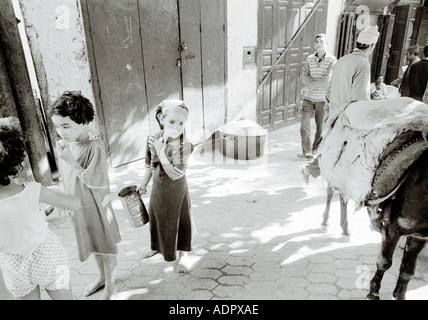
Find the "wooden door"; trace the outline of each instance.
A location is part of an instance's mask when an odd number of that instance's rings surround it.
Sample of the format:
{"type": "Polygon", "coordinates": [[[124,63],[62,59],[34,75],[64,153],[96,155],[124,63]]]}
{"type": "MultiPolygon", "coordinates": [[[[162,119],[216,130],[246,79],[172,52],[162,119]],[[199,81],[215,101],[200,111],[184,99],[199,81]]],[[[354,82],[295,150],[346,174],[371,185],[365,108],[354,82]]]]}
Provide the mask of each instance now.
{"type": "MultiPolygon", "coordinates": [[[[276,26],[275,17],[277,16],[275,2],[272,0],[259,1],[258,18],[258,40],[257,69],[258,83],[260,84],[268,75],[275,61],[276,54],[273,54],[277,51],[275,38],[277,33],[275,32],[276,26]]],[[[264,127],[269,127],[272,123],[271,100],[271,78],[268,78],[266,82],[262,86],[257,94],[257,118],[259,124],[264,127]]],[[[286,21],[286,19],[282,19],[279,21],[286,21]]]]}
{"type": "Polygon", "coordinates": [[[424,46],[428,44],[428,6],[426,5],[423,7],[418,7],[417,10],[417,24],[415,25],[416,31],[416,42],[419,46],[420,48],[420,52],[419,56],[423,58],[423,50],[424,46]]]}
{"type": "Polygon", "coordinates": [[[90,25],[90,36],[94,53],[94,58],[92,72],[96,74],[98,94],[103,110],[97,110],[101,121],[100,126],[105,128],[106,139],[108,143],[107,147],[113,167],[139,159],[143,158],[146,143],[144,139],[150,132],[150,124],[154,118],[148,116],[148,106],[146,96],[146,85],[142,51],[142,43],[140,38],[139,17],[138,3],[134,0],[111,1],[101,0],[91,0],[86,2],[90,25]]]}
{"type": "Polygon", "coordinates": [[[309,20],[306,18],[315,6],[315,1],[295,0],[284,1],[278,0],[260,0],[258,19],[258,55],[257,59],[259,87],[257,91],[257,105],[258,123],[265,128],[275,128],[297,120],[299,116],[299,110],[301,102],[301,92],[302,85],[301,80],[303,64],[309,54],[313,52],[315,35],[326,31],[326,1],[318,1],[316,10],[309,20]]]}
{"type": "MultiPolygon", "coordinates": [[[[299,37],[298,35],[291,44],[285,59],[284,65],[286,65],[286,75],[284,83],[282,85],[285,104],[284,107],[284,118],[282,119],[282,124],[293,121],[298,119],[301,96],[300,90],[301,88],[301,77],[302,63],[306,60],[308,47],[305,45],[309,42],[304,41],[305,37],[304,30],[299,37]]],[[[289,6],[288,24],[289,31],[288,36],[289,42],[291,40],[298,30],[304,19],[307,13],[307,8],[304,1],[293,0],[289,6]]],[[[281,121],[277,118],[274,127],[281,126],[281,121]]],[[[313,41],[309,45],[313,48],[313,41]]]]}
{"type": "Polygon", "coordinates": [[[180,43],[179,48],[181,64],[181,72],[183,92],[183,98],[190,110],[186,129],[193,142],[199,142],[204,140],[217,130],[217,128],[225,123],[226,119],[225,84],[226,69],[225,60],[225,0],[218,1],[206,0],[179,0],[180,43]]]}
{"type": "Polygon", "coordinates": [[[355,15],[348,13],[343,13],[341,19],[340,24],[340,28],[338,33],[337,42],[338,43],[337,48],[337,54],[336,58],[338,59],[347,54],[351,53],[355,46],[356,38],[355,40],[356,19],[355,15]]]}
{"type": "MultiPolygon", "coordinates": [[[[225,96],[226,70],[226,0],[200,0],[201,23],[200,44],[201,45],[202,65],[203,101],[203,106],[204,122],[203,127],[206,139],[215,132],[219,126],[225,124],[226,120],[226,100],[225,96]]],[[[190,0],[181,0],[185,2],[190,0]]],[[[194,139],[198,138],[194,135],[194,139]]]]}
{"type": "Polygon", "coordinates": [[[103,0],[85,0],[83,6],[85,27],[92,54],[91,70],[95,78],[94,87],[102,127],[113,167],[143,158],[147,136],[158,131],[159,127],[154,116],[154,110],[163,99],[183,99],[190,108],[187,132],[193,143],[203,140],[225,122],[225,0],[218,1],[204,0],[127,0],[123,1],[103,0]]]}
{"type": "Polygon", "coordinates": [[[297,96],[292,94],[297,92],[295,82],[298,72],[298,65],[294,59],[300,51],[300,42],[296,41],[290,50],[288,55],[283,57],[277,62],[278,59],[284,51],[300,24],[302,0],[287,1],[279,0],[260,0],[258,16],[258,55],[257,59],[258,73],[258,82],[260,83],[267,77],[269,77],[258,91],[257,103],[258,123],[262,126],[266,128],[281,126],[284,122],[288,120],[289,108],[294,109],[297,96]],[[271,68],[277,63],[274,69],[271,68]]]}
{"type": "MultiPolygon", "coordinates": [[[[178,9],[177,0],[164,0],[160,1],[146,0],[138,0],[140,20],[140,26],[142,49],[142,53],[144,62],[145,78],[147,94],[147,101],[149,112],[149,120],[155,119],[154,112],[157,105],[164,99],[183,99],[181,79],[181,72],[180,53],[179,49],[180,43],[178,9]]],[[[159,130],[158,122],[150,121],[150,128],[151,132],[155,132],[159,130]]]]}
{"type": "Polygon", "coordinates": [[[390,54],[387,65],[384,82],[388,84],[397,78],[402,64],[402,60],[405,54],[406,50],[406,46],[408,22],[411,14],[410,5],[404,5],[402,6],[397,6],[395,12],[395,19],[392,37],[391,45],[390,54]]]}
{"type": "MultiPolygon", "coordinates": [[[[390,50],[392,46],[391,44],[392,38],[395,19],[395,14],[388,15],[380,16],[378,20],[382,20],[383,30],[381,33],[382,37],[378,44],[380,54],[377,62],[376,71],[372,76],[372,80],[378,74],[385,76],[387,70],[388,62],[390,55],[390,50]]],[[[372,56],[376,57],[376,53],[372,56]]]]}

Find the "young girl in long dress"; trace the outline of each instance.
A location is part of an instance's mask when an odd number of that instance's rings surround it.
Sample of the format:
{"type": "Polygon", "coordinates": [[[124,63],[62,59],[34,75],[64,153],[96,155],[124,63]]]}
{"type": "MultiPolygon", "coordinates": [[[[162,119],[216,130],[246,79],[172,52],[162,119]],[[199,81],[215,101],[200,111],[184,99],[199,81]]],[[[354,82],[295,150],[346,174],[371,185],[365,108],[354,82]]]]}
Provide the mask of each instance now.
{"type": "Polygon", "coordinates": [[[11,127],[15,124],[12,121],[12,126],[0,126],[0,265],[7,290],[15,299],[40,300],[40,287],[44,287],[51,298],[71,300],[73,298],[70,286],[70,275],[69,264],[66,250],[58,237],[50,230],[44,215],[39,205],[42,203],[75,211],[76,214],[81,214],[81,202],[77,197],[47,188],[35,181],[18,183],[14,179],[21,170],[25,155],[25,146],[23,134],[19,129],[11,127]]]}
{"type": "Polygon", "coordinates": [[[166,262],[176,261],[178,255],[179,260],[176,266],[176,270],[180,275],[188,272],[184,262],[187,252],[191,251],[192,230],[191,205],[185,172],[189,158],[194,146],[184,137],[184,129],[188,114],[188,109],[182,100],[165,100],[157,107],[156,116],[162,130],[154,135],[150,135],[147,140],[145,163],[146,171],[142,182],[137,188],[140,194],[146,194],[149,181],[153,176],[153,183],[150,197],[149,212],[151,243],[151,249],[162,254],[166,262]]]}
{"type": "Polygon", "coordinates": [[[117,223],[111,203],[108,171],[105,148],[99,138],[90,136],[90,124],[94,119],[94,110],[90,101],[78,92],[66,92],[57,99],[51,107],[49,112],[58,134],[63,139],[58,142],[56,147],[59,159],[59,171],[65,191],[69,192],[80,198],[83,204],[83,215],[71,214],[69,218],[76,238],[79,261],[85,261],[93,253],[99,271],[99,275],[95,282],[89,285],[84,292],[85,296],[89,296],[102,287],[105,289],[100,299],[113,299],[117,293],[115,282],[117,263],[116,255],[118,251],[117,244],[121,239],[117,223]]]}

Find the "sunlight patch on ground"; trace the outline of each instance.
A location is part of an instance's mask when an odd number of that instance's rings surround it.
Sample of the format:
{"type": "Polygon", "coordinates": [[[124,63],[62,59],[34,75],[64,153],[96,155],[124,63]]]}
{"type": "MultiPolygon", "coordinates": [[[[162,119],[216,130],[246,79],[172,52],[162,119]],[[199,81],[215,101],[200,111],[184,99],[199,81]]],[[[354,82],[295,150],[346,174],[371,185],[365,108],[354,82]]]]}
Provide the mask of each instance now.
{"type": "Polygon", "coordinates": [[[244,230],[244,228],[242,227],[232,227],[231,230],[236,232],[244,230]]]}
{"type": "Polygon", "coordinates": [[[129,291],[118,292],[116,296],[115,300],[128,300],[133,296],[142,295],[148,293],[148,289],[144,288],[138,288],[140,289],[127,290],[129,291]]]}
{"type": "Polygon", "coordinates": [[[210,250],[216,251],[217,250],[221,249],[221,247],[225,246],[225,243],[218,243],[220,244],[215,244],[210,246],[209,249],[210,250]]]}
{"type": "Polygon", "coordinates": [[[202,258],[203,257],[191,254],[188,254],[186,257],[182,258],[182,262],[187,269],[189,270],[193,268],[202,258]]]}
{"type": "MultiPolygon", "coordinates": [[[[134,242],[131,240],[125,240],[123,238],[119,244],[121,246],[126,246],[131,244],[134,242]]],[[[138,251],[134,250],[129,251],[129,250],[125,252],[125,255],[132,255],[138,253],[136,252],[138,251]]]]}
{"type": "MultiPolygon", "coordinates": [[[[163,281],[165,280],[163,279],[157,279],[155,280],[149,281],[149,284],[152,285],[156,285],[162,282],[163,281]]],[[[170,268],[173,268],[171,267],[168,268],[164,270],[164,271],[170,268]]]]}
{"type": "Polygon", "coordinates": [[[238,240],[233,242],[229,244],[228,243],[228,247],[232,249],[236,249],[242,247],[245,243],[242,241],[238,240]]]}
{"type": "MultiPolygon", "coordinates": [[[[300,248],[293,254],[281,263],[282,266],[288,264],[292,263],[296,261],[300,260],[312,255],[323,252],[327,252],[346,247],[353,245],[350,243],[343,243],[331,242],[331,243],[321,248],[315,249],[313,249],[307,246],[300,248]]],[[[298,239],[293,239],[293,242],[296,242],[303,241],[298,239]]],[[[307,238],[303,240],[305,241],[306,241],[311,238],[307,237],[301,237],[303,238],[307,238]]]]}
{"type": "Polygon", "coordinates": [[[266,243],[270,241],[274,238],[278,236],[283,236],[288,234],[290,227],[291,226],[285,226],[278,224],[280,223],[275,223],[258,230],[256,230],[251,232],[251,236],[257,239],[262,244],[266,243]]]}
{"type": "Polygon", "coordinates": [[[221,197],[233,195],[237,195],[249,193],[257,191],[263,191],[268,194],[279,194],[278,191],[296,185],[291,181],[287,181],[279,179],[278,182],[272,183],[273,179],[272,178],[279,175],[275,171],[270,170],[268,166],[258,166],[253,168],[253,170],[244,170],[229,168],[215,168],[215,170],[204,170],[204,174],[199,176],[193,176],[190,169],[188,172],[188,180],[193,189],[202,186],[207,190],[201,198],[206,197],[221,197]]]}
{"type": "MultiPolygon", "coordinates": [[[[290,212],[287,220],[282,223],[276,222],[263,227],[250,233],[252,237],[261,244],[265,244],[277,238],[286,237],[285,241],[280,242],[272,248],[272,252],[278,252],[282,249],[293,243],[301,243],[302,247],[289,257],[283,261],[282,265],[291,263],[296,261],[318,253],[331,251],[351,246],[362,245],[369,243],[380,243],[380,234],[370,230],[367,213],[358,211],[354,213],[350,205],[348,216],[348,222],[351,233],[351,237],[348,242],[341,237],[342,231],[340,224],[340,212],[338,200],[332,203],[328,230],[324,234],[321,230],[322,214],[324,210],[324,204],[309,206],[307,202],[302,205],[303,209],[299,211],[290,212]],[[305,243],[312,243],[315,241],[320,245],[315,248],[302,245],[305,243]]],[[[301,199],[298,201],[303,201],[306,199],[301,199]]]]}
{"type": "Polygon", "coordinates": [[[223,233],[218,235],[221,237],[228,238],[236,238],[241,237],[243,236],[238,233],[223,233]]]}
{"type": "Polygon", "coordinates": [[[428,296],[428,285],[424,286],[414,290],[408,290],[406,295],[406,299],[409,300],[426,300],[428,296]]]}
{"type": "Polygon", "coordinates": [[[138,251],[136,250],[127,250],[129,251],[125,251],[123,254],[126,256],[132,256],[138,254],[138,251]]]}
{"type": "Polygon", "coordinates": [[[251,250],[249,249],[240,249],[238,250],[233,250],[229,251],[229,254],[239,254],[243,253],[248,252],[251,250]]]}
{"type": "Polygon", "coordinates": [[[169,266],[164,269],[164,273],[170,273],[174,272],[174,267],[173,266],[169,266]]]}
{"type": "Polygon", "coordinates": [[[300,242],[307,242],[317,238],[324,238],[329,237],[330,239],[330,236],[326,234],[322,234],[314,233],[315,234],[300,236],[298,236],[291,239],[283,242],[275,246],[272,250],[274,252],[276,252],[283,248],[286,244],[300,242]]]}
{"type": "Polygon", "coordinates": [[[203,248],[197,248],[192,251],[197,255],[203,256],[204,255],[208,253],[207,249],[203,248]]]}

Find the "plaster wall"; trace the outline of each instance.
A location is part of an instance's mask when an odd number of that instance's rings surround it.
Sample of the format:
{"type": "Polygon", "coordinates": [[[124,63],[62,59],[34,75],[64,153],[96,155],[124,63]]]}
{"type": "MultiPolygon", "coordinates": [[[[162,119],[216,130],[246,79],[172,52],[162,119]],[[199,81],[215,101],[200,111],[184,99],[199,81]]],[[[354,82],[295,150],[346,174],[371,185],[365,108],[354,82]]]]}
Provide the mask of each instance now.
{"type": "Polygon", "coordinates": [[[328,3],[327,17],[326,34],[328,38],[327,51],[331,54],[337,56],[337,32],[341,17],[345,0],[329,0],[328,3]]]}
{"type": "Polygon", "coordinates": [[[237,118],[243,117],[250,120],[255,121],[257,117],[256,112],[257,66],[243,69],[243,47],[257,46],[257,0],[235,0],[231,1],[227,1],[227,98],[227,121],[231,121],[237,118]]]}
{"type": "Polygon", "coordinates": [[[78,0],[19,0],[28,39],[43,103],[50,104],[66,90],[77,90],[93,102],[93,92],[91,84],[91,77],[85,42],[85,38],[78,0]]]}

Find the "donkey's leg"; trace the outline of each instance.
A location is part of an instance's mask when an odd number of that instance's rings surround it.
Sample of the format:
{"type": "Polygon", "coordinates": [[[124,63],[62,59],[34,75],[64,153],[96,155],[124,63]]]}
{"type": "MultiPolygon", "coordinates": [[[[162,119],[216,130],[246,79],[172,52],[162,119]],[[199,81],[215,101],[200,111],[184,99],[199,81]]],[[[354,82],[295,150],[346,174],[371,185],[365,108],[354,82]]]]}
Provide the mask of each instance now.
{"type": "Polygon", "coordinates": [[[377,267],[375,274],[370,283],[370,291],[366,298],[372,300],[379,300],[379,291],[381,286],[381,282],[385,272],[391,267],[393,254],[400,236],[398,230],[394,226],[388,225],[384,225],[381,230],[382,236],[382,240],[381,251],[379,252],[376,265],[377,267]]]}
{"type": "Polygon", "coordinates": [[[321,227],[323,232],[327,232],[328,226],[329,215],[331,202],[332,197],[334,193],[334,189],[329,185],[327,187],[327,194],[326,205],[325,210],[323,214],[323,220],[321,224],[321,227]]]}
{"type": "Polygon", "coordinates": [[[341,214],[340,225],[342,229],[342,236],[346,237],[344,238],[349,238],[350,234],[349,228],[348,228],[347,209],[347,203],[342,196],[341,194],[340,196],[340,210],[341,214]]]}
{"type": "Polygon", "coordinates": [[[393,293],[393,297],[397,300],[405,300],[405,296],[407,291],[407,287],[410,280],[415,272],[417,259],[419,254],[422,250],[426,244],[427,240],[420,239],[408,236],[404,250],[401,264],[400,268],[399,277],[395,289],[393,293]]]}

